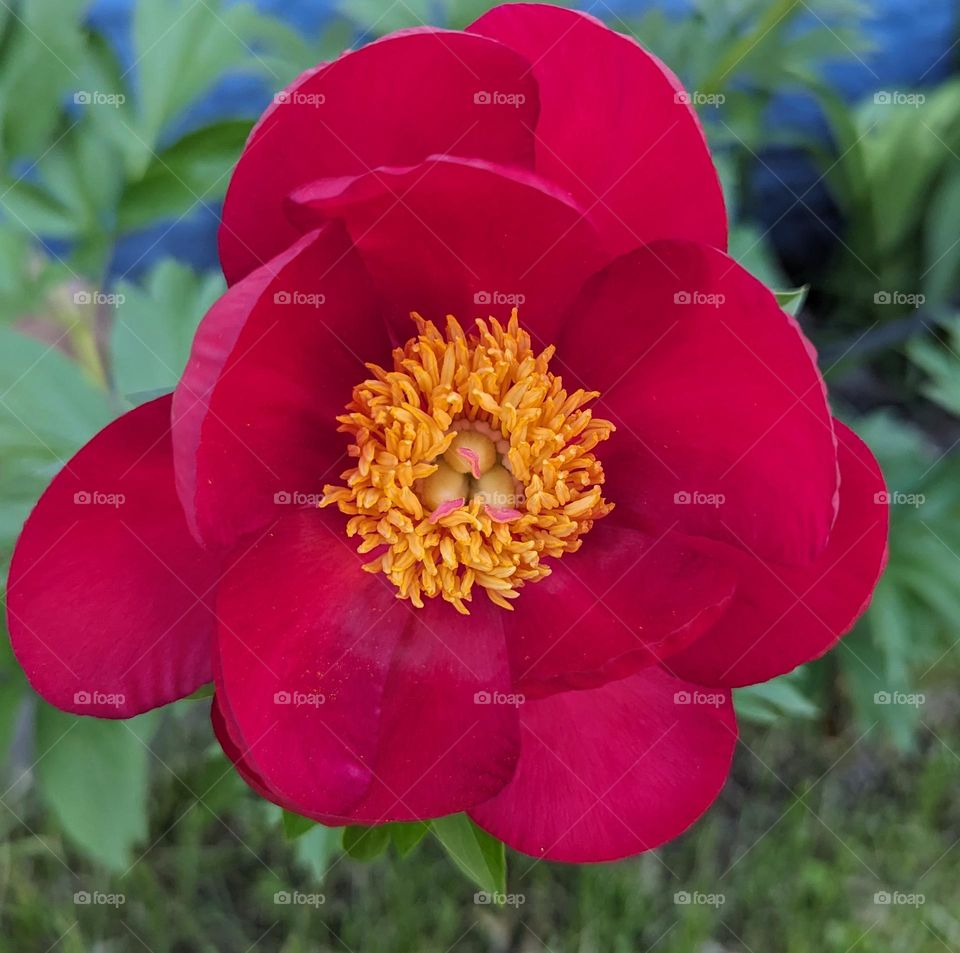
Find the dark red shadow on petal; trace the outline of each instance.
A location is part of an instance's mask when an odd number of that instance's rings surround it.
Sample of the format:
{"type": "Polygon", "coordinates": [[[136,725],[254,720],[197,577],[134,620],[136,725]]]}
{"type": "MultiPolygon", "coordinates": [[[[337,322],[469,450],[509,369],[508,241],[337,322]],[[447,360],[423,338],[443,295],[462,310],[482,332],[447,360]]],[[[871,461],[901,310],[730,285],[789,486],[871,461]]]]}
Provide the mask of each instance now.
{"type": "Polygon", "coordinates": [[[766,681],[820,656],[834,646],[865,610],[886,563],[889,513],[883,477],[871,452],[855,434],[838,421],[834,423],[839,442],[840,500],[838,515],[825,550],[811,566],[801,569],[786,567],[725,547],[717,547],[719,558],[727,558],[738,576],[737,591],[729,610],[704,636],[664,662],[664,667],[683,678],[706,685],[740,686],[766,681]]]}
{"type": "Polygon", "coordinates": [[[645,242],[663,238],[694,239],[725,250],[727,241],[727,225],[722,191],[700,124],[681,83],[669,69],[632,39],[610,29],[590,15],[543,4],[502,4],[482,16],[467,29],[499,40],[528,58],[540,90],[540,116],[537,126],[536,170],[572,195],[584,207],[603,238],[617,255],[645,242]]]}
{"type": "Polygon", "coordinates": [[[795,321],[780,309],[773,294],[729,257],[707,246],[684,242],[656,242],[620,258],[589,281],[572,309],[555,358],[566,379],[601,392],[594,412],[613,421],[619,430],[601,450],[607,479],[604,495],[618,506],[610,519],[635,523],[655,533],[668,528],[733,544],[767,558],[798,565],[810,564],[825,547],[836,509],[837,465],[832,419],[814,353],[795,321]]]}
{"type": "Polygon", "coordinates": [[[348,465],[347,440],[335,419],[349,401],[353,386],[370,375],[363,363],[388,359],[390,348],[367,274],[341,225],[333,223],[300,239],[276,259],[230,288],[201,321],[186,368],[174,396],[174,448],[177,464],[178,489],[194,533],[207,545],[228,548],[246,535],[260,531],[299,505],[315,506],[325,483],[334,482],[348,465]]]}
{"type": "Polygon", "coordinates": [[[537,858],[580,863],[613,860],[655,848],[682,833],[707,809],[720,792],[728,774],[737,737],[737,727],[729,692],[719,689],[708,692],[673,678],[655,667],[593,690],[564,692],[521,705],[522,749],[515,776],[499,795],[467,812],[477,824],[516,850],[537,858]]]}
{"type": "Polygon", "coordinates": [[[421,611],[397,601],[393,587],[380,577],[365,573],[343,534],[343,517],[321,510],[289,516],[230,567],[217,604],[221,622],[218,691],[232,716],[234,741],[246,749],[245,768],[283,803],[308,816],[322,816],[326,823],[370,823],[438,816],[459,811],[499,790],[512,774],[519,744],[516,708],[506,704],[486,704],[478,694],[508,696],[510,680],[502,627],[495,607],[480,603],[469,620],[434,599],[421,611]]]}
{"type": "Polygon", "coordinates": [[[231,285],[278,254],[296,239],[299,233],[283,214],[283,198],[299,185],[319,178],[361,174],[379,166],[416,164],[432,153],[473,157],[531,168],[533,163],[533,131],[538,115],[537,87],[526,59],[489,38],[426,27],[390,35],[303,74],[265,113],[250,136],[228,187],[219,239],[221,264],[231,285]],[[510,94],[512,106],[492,101],[495,93],[510,94]]]}
{"type": "Polygon", "coordinates": [[[435,156],[415,167],[376,169],[356,177],[315,181],[292,194],[290,213],[304,229],[332,217],[343,218],[388,308],[386,315],[398,343],[412,336],[411,310],[441,323],[448,313],[467,323],[474,317],[495,316],[505,321],[516,304],[521,324],[543,344],[554,342],[563,314],[585,279],[608,259],[593,228],[568,196],[549,182],[526,171],[474,160],[435,156]]]}
{"type": "Polygon", "coordinates": [[[677,534],[667,532],[655,538],[636,530],[615,526],[604,518],[585,536],[582,550],[552,562],[552,575],[534,584],[525,586],[505,622],[513,676],[519,690],[531,697],[572,688],[591,688],[636,672],[687,645],[709,629],[728,605],[734,590],[734,574],[724,563],[702,553],[677,534]]]}

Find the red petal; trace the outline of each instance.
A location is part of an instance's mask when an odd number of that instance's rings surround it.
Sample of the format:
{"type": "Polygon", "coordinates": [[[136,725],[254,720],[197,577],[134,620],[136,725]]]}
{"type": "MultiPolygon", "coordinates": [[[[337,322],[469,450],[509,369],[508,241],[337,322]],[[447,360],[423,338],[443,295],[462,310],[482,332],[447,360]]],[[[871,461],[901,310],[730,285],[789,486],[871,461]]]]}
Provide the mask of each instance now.
{"type": "Polygon", "coordinates": [[[14,553],[7,592],[8,624],[13,648],[33,687],[50,703],[69,712],[124,719],[185,696],[211,680],[212,592],[217,582],[219,564],[192,541],[175,492],[170,439],[170,397],[166,395],[130,411],[100,432],[70,460],[49,486],[26,523],[14,553]]]}
{"type": "Polygon", "coordinates": [[[513,51],[488,39],[464,33],[425,28],[394,34],[305,73],[280,98],[286,100],[269,108],[252,132],[227,191],[219,242],[222,267],[231,284],[276,255],[295,240],[298,234],[284,216],[282,206],[285,195],[297,186],[318,178],[359,174],[382,165],[410,165],[435,152],[533,166],[533,130],[538,112],[537,88],[528,63],[513,51]],[[483,94],[503,93],[516,97],[513,105],[486,102],[483,94]]]}
{"type": "Polygon", "coordinates": [[[680,677],[704,684],[738,686],[766,681],[826,653],[865,610],[886,562],[889,511],[882,474],[871,452],[853,432],[836,421],[840,468],[840,505],[828,546],[811,566],[799,570],[769,563],[745,552],[730,553],[738,576],[737,591],[729,610],[707,634],[664,664],[680,677]]]}
{"type": "Polygon", "coordinates": [[[499,790],[513,772],[518,747],[517,709],[504,704],[476,704],[477,692],[509,694],[509,677],[500,616],[493,605],[478,604],[476,613],[465,620],[449,606],[432,601],[421,611],[400,602],[384,579],[364,572],[344,536],[339,515],[307,511],[288,517],[229,569],[217,606],[221,621],[219,690],[248,752],[244,767],[297,812],[347,823],[431,817],[459,811],[499,790]]]}
{"type": "Polygon", "coordinates": [[[737,736],[736,722],[728,691],[706,692],[669,676],[658,668],[652,668],[594,690],[565,692],[525,703],[521,708],[522,750],[514,778],[498,796],[468,812],[475,822],[514,849],[538,858],[572,862],[591,862],[613,860],[654,848],[682,833],[709,807],[723,786],[728,773],[737,736]]]}
{"type": "Polygon", "coordinates": [[[273,261],[235,285],[217,302],[200,325],[187,366],[174,396],[174,446],[179,494],[194,532],[205,544],[228,547],[244,534],[255,532],[299,505],[316,505],[325,483],[334,481],[348,465],[345,436],[337,432],[336,414],[341,414],[354,385],[369,375],[363,362],[387,359],[389,347],[363,267],[339,224],[308,234],[273,261]]]}
{"type": "Polygon", "coordinates": [[[540,117],[537,126],[536,170],[568,191],[587,208],[598,230],[618,254],[657,238],[687,238],[726,248],[727,230],[722,191],[699,122],[677,77],[661,62],[625,35],[614,32],[590,15],[541,4],[507,4],[489,11],[467,29],[499,40],[528,58],[540,90],[540,117]]]}
{"type": "Polygon", "coordinates": [[[237,771],[245,782],[262,797],[290,810],[295,810],[291,804],[281,802],[275,794],[251,766],[247,759],[247,752],[234,736],[234,731],[221,698],[215,694],[211,707],[211,721],[214,733],[225,754],[233,763],[237,771]]]}
{"type": "Polygon", "coordinates": [[[564,311],[588,275],[608,259],[581,210],[551,184],[527,172],[478,161],[434,157],[413,168],[382,168],[352,179],[317,181],[293,194],[291,213],[305,228],[331,216],[342,217],[389,307],[388,317],[399,342],[411,337],[411,310],[441,322],[449,313],[463,320],[492,314],[506,320],[513,306],[518,304],[521,323],[548,344],[553,339],[564,311]]]}
{"type": "Polygon", "coordinates": [[[585,537],[582,550],[553,563],[553,573],[545,579],[524,587],[505,623],[515,684],[528,695],[601,685],[650,664],[701,636],[726,608],[733,591],[734,574],[723,563],[702,554],[671,532],[656,538],[602,521],[585,537]]]}
{"type": "Polygon", "coordinates": [[[658,242],[620,258],[589,282],[573,308],[557,356],[583,385],[601,392],[596,413],[613,420],[619,430],[605,447],[606,497],[618,505],[613,518],[629,518],[655,531],[667,527],[740,545],[771,559],[806,565],[824,548],[835,513],[837,466],[832,420],[813,351],[794,320],[779,308],[773,295],[727,255],[706,246],[683,242],[658,242]]]}

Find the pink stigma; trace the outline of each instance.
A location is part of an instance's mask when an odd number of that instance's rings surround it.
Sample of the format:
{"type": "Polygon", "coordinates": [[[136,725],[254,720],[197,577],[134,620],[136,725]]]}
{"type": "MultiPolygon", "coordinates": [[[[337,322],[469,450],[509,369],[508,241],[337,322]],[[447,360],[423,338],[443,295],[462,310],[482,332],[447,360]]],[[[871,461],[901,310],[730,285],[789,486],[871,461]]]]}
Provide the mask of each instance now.
{"type": "Polygon", "coordinates": [[[479,457],[475,450],[461,447],[457,449],[456,453],[466,460],[470,466],[472,474],[475,479],[479,479],[482,475],[480,470],[479,457]]]}
{"type": "Polygon", "coordinates": [[[446,501],[433,510],[428,519],[428,523],[435,524],[443,517],[463,506],[465,502],[464,498],[458,498],[446,501]]]}
{"type": "Polygon", "coordinates": [[[521,518],[523,514],[517,509],[502,506],[498,506],[486,504],[484,507],[486,514],[495,522],[506,523],[521,518]]]}

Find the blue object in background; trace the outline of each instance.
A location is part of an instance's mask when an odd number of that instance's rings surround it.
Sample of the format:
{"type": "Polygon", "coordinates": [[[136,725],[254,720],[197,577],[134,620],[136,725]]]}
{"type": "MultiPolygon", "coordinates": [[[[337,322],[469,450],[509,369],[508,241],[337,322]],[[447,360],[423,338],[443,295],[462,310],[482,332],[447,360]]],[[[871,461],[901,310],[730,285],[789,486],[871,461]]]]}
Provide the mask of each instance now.
{"type": "MultiPolygon", "coordinates": [[[[953,44],[957,29],[957,12],[954,0],[872,0],[863,28],[874,49],[842,63],[824,64],[824,80],[851,102],[877,89],[904,89],[935,85],[954,69],[953,44]]],[[[802,154],[788,150],[775,150],[764,155],[755,175],[749,211],[771,232],[774,243],[789,270],[802,274],[828,252],[840,223],[824,189],[818,185],[804,196],[818,175],[802,154]]],[[[113,275],[136,275],[158,258],[171,255],[202,269],[217,267],[216,248],[217,210],[203,208],[177,224],[165,223],[124,239],[118,246],[111,270],[113,275]]],[[[259,79],[240,76],[227,78],[185,115],[181,131],[224,117],[254,117],[268,104],[272,90],[259,79]]],[[[257,8],[281,19],[310,37],[317,35],[336,8],[330,0],[254,0],[257,8]]],[[[109,38],[126,66],[131,62],[130,16],[135,0],[95,0],[88,17],[91,24],[109,38]]],[[[827,136],[823,121],[813,101],[801,96],[784,96],[777,100],[770,114],[771,129],[827,136]]],[[[603,3],[586,1],[579,6],[600,16],[638,14],[657,6],[679,18],[692,10],[691,0],[611,0],[603,3]]],[[[682,74],[684,64],[671,64],[682,74]]],[[[803,15],[813,21],[813,12],[803,15]]]]}

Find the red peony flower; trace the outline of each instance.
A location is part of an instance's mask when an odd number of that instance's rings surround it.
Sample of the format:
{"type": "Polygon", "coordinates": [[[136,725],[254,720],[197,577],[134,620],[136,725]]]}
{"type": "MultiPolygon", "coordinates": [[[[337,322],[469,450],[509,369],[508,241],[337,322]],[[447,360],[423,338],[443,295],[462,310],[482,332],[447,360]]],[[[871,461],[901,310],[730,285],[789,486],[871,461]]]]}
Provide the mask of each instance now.
{"type": "Polygon", "coordinates": [[[395,34],[311,70],[275,100],[254,130],[234,174],[224,208],[219,251],[230,288],[203,320],[177,391],[132,410],[92,439],[55,478],[26,524],[10,569],[9,624],[15,652],[38,692],[63,710],[126,718],[215,682],[214,728],[240,773],[264,797],[326,823],[375,823],[465,812],[519,852],[565,861],[598,861],[651,849],[685,830],[724,785],[737,735],[730,688],[772,678],[828,651],[865,608],[885,560],[887,515],[877,463],[855,435],[832,419],[811,346],[771,293],[724,253],[727,229],[720,187],[697,120],[674,74],[634,42],[588,16],[546,5],[495,8],[463,33],[425,28],[395,34]]]}

